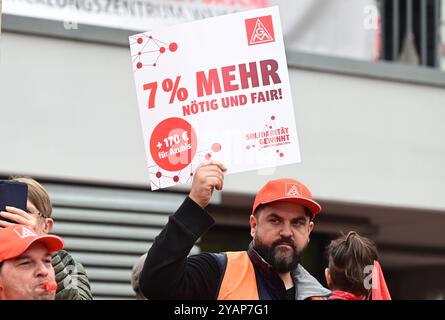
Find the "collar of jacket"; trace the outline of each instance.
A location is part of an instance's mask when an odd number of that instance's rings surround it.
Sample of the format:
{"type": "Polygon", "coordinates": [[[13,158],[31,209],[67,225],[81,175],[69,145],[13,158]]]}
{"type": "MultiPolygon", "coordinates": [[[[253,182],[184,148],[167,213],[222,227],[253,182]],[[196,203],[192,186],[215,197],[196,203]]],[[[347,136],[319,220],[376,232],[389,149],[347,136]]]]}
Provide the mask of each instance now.
{"type": "MultiPolygon", "coordinates": [[[[261,282],[266,287],[271,299],[285,299],[287,298],[285,286],[278,274],[269,263],[266,262],[253,247],[252,243],[250,243],[247,251],[250,259],[254,266],[257,273],[260,277],[259,282],[260,290],[261,292],[261,282]]],[[[330,295],[331,291],[325,288],[299,264],[291,273],[295,287],[295,300],[303,300],[312,297],[326,297],[330,295]]]]}

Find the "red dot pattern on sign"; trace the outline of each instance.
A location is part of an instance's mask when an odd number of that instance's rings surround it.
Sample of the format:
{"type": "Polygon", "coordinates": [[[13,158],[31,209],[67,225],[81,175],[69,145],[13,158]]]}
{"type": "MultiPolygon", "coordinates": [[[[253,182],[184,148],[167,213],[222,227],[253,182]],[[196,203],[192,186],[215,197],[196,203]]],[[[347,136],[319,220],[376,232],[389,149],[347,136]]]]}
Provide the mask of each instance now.
{"type": "Polygon", "coordinates": [[[178,182],[179,181],[179,177],[178,176],[174,176],[173,179],[174,182],[178,182]]]}
{"type": "Polygon", "coordinates": [[[280,153],[280,157],[283,157],[285,155],[282,153],[280,153]]]}
{"type": "Polygon", "coordinates": [[[162,173],[161,172],[157,172],[156,175],[157,178],[161,178],[162,177],[162,173]]]}
{"type": "Polygon", "coordinates": [[[190,176],[193,176],[193,172],[192,173],[191,171],[190,176]]]}
{"type": "Polygon", "coordinates": [[[213,147],[211,148],[213,152],[219,152],[221,149],[221,144],[217,143],[215,143],[211,146],[213,147]]]}
{"type": "Polygon", "coordinates": [[[272,126],[269,126],[269,129],[272,129],[272,126]]]}
{"type": "Polygon", "coordinates": [[[165,53],[169,50],[173,52],[177,51],[178,45],[176,42],[166,43],[152,36],[145,35],[142,37],[135,37],[136,42],[131,45],[135,44],[138,46],[138,50],[134,56],[136,57],[133,61],[135,68],[134,72],[136,72],[143,67],[156,67],[161,56],[165,56],[165,53]],[[146,55],[144,53],[152,53],[154,52],[158,52],[157,58],[150,54],[146,55]],[[147,61],[148,58],[151,61],[147,61]]]}
{"type": "Polygon", "coordinates": [[[206,160],[210,160],[211,158],[211,154],[209,153],[207,154],[206,154],[205,158],[206,160]]]}
{"type": "Polygon", "coordinates": [[[276,150],[277,153],[279,153],[279,150],[276,150]]]}
{"type": "Polygon", "coordinates": [[[250,146],[246,146],[246,149],[249,150],[250,148],[250,146]]]}
{"type": "Polygon", "coordinates": [[[275,120],[275,116],[271,116],[271,120],[275,120]]]}
{"type": "Polygon", "coordinates": [[[171,44],[170,42],[169,49],[171,52],[175,52],[176,51],[178,47],[177,43],[173,42],[171,44]]]}

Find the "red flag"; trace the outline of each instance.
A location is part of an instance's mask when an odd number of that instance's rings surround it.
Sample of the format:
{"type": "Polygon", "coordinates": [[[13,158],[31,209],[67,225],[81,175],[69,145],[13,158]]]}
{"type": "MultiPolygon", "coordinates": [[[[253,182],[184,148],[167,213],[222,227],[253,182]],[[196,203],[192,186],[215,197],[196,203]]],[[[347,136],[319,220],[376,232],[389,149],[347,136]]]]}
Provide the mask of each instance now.
{"type": "Polygon", "coordinates": [[[378,261],[374,260],[374,266],[372,274],[372,300],[391,300],[391,297],[384,278],[383,274],[382,269],[378,261]]]}

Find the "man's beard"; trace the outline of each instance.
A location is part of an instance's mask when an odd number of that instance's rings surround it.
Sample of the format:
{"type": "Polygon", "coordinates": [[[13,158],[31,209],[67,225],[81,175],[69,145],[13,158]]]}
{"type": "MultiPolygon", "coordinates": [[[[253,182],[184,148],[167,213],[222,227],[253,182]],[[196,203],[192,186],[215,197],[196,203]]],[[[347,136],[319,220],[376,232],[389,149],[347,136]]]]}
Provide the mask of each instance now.
{"type": "MultiPolygon", "coordinates": [[[[253,240],[253,245],[254,249],[258,252],[263,259],[272,266],[277,273],[286,273],[296,269],[302,258],[305,250],[306,246],[301,250],[297,250],[295,243],[292,239],[288,238],[280,238],[273,242],[271,246],[265,245],[256,235],[253,240]],[[277,248],[280,244],[284,244],[288,245],[292,248],[290,255],[285,255],[283,249],[277,248]]],[[[285,249],[286,251],[289,249],[285,249]]]]}

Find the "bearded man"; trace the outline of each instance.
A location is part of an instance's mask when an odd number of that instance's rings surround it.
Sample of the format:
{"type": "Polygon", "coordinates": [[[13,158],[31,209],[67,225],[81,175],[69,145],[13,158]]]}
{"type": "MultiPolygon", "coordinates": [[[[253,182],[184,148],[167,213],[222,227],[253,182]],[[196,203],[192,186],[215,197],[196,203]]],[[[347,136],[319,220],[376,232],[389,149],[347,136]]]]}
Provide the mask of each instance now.
{"type": "Polygon", "coordinates": [[[257,193],[250,218],[251,235],[253,239],[246,251],[218,253],[202,253],[188,257],[190,251],[198,239],[214,224],[214,220],[205,209],[215,189],[221,191],[223,187],[225,167],[220,163],[211,161],[202,165],[195,172],[190,193],[175,214],[170,217],[168,223],[155,240],[148,252],[139,280],[140,291],[149,299],[206,299],[231,300],[297,300],[326,298],[331,292],[320,285],[299,263],[314,226],[314,218],[321,210],[321,206],[313,200],[310,190],[301,183],[293,179],[280,179],[270,181],[257,193]]]}

